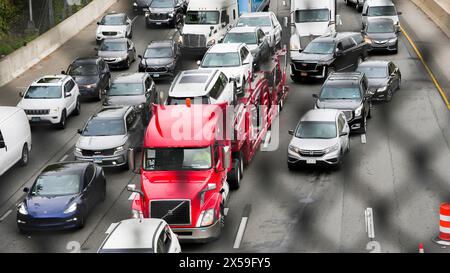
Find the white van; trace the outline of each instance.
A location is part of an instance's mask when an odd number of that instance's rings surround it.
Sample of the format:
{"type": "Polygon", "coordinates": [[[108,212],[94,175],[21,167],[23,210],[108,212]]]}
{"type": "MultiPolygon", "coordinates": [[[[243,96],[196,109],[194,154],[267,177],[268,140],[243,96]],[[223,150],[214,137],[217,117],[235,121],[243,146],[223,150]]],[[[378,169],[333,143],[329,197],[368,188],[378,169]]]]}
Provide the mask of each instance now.
{"type": "Polygon", "coordinates": [[[23,109],[16,107],[8,107],[0,106],[0,176],[2,175],[10,168],[18,162],[23,166],[27,165],[29,158],[29,153],[31,150],[32,143],[30,126],[26,115],[23,109]]]}
{"type": "Polygon", "coordinates": [[[183,53],[194,54],[204,54],[208,48],[215,44],[224,37],[227,31],[233,26],[239,15],[237,0],[190,0],[184,20],[184,24],[180,34],[179,43],[183,53]]]}
{"type": "Polygon", "coordinates": [[[367,0],[364,4],[362,11],[362,29],[365,28],[369,20],[377,18],[384,18],[393,19],[394,25],[399,26],[399,17],[397,17],[403,13],[397,11],[395,4],[390,0],[367,0]]]}

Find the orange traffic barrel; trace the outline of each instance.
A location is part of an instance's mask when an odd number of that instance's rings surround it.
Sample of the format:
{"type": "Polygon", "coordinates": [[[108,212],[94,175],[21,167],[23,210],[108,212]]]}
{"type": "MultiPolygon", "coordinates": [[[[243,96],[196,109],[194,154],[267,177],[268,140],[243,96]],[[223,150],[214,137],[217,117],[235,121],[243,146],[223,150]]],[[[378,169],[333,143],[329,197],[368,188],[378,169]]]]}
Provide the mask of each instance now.
{"type": "Polygon", "coordinates": [[[445,241],[450,241],[450,203],[442,203],[440,206],[440,215],[439,234],[439,239],[445,241]]]}

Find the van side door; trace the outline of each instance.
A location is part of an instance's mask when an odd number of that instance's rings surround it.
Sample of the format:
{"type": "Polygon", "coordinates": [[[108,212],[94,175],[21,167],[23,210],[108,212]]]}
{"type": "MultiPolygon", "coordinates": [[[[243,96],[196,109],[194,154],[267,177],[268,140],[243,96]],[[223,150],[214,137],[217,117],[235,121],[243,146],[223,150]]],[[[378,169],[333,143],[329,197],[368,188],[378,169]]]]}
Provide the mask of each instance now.
{"type": "Polygon", "coordinates": [[[2,174],[10,167],[8,163],[7,165],[7,162],[10,162],[7,157],[8,147],[8,145],[5,140],[2,133],[2,128],[0,128],[0,175],[2,174]]]}
{"type": "Polygon", "coordinates": [[[77,99],[76,95],[74,91],[75,87],[75,83],[71,80],[68,80],[64,85],[63,87],[64,91],[63,93],[65,104],[67,111],[67,116],[75,109],[76,105],[76,99],[77,99]]]}

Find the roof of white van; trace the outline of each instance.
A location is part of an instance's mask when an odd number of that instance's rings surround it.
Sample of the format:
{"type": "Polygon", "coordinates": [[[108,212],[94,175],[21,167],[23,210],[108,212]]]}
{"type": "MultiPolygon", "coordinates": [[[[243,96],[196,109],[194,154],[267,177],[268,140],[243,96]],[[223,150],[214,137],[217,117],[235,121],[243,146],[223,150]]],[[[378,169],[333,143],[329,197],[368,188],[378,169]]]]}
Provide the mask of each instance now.
{"type": "Polygon", "coordinates": [[[237,1],[233,0],[206,0],[208,1],[202,0],[190,0],[188,6],[188,10],[218,10],[225,6],[230,6],[237,1]]]}
{"type": "Polygon", "coordinates": [[[0,106],[0,123],[1,123],[15,113],[20,110],[22,109],[18,107],[0,106]]]}

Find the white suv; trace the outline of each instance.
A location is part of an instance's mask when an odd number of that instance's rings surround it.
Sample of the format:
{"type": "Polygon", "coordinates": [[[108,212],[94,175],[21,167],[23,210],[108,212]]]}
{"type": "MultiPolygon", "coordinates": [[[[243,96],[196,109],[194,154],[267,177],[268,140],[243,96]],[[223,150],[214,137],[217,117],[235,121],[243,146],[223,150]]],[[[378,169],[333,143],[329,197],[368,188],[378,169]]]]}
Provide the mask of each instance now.
{"type": "Polygon", "coordinates": [[[103,40],[109,38],[132,38],[132,20],[124,13],[109,13],[104,16],[97,24],[98,26],[96,32],[96,40],[98,44],[103,40]]]}
{"type": "Polygon", "coordinates": [[[282,32],[282,27],[277,18],[274,12],[269,11],[267,12],[259,12],[245,13],[240,16],[235,26],[238,27],[242,27],[246,26],[253,27],[259,27],[263,30],[265,34],[269,39],[269,44],[273,51],[276,47],[281,48],[282,32]]]}
{"type": "Polygon", "coordinates": [[[228,78],[237,78],[237,87],[245,86],[245,82],[247,82],[250,74],[253,70],[254,63],[254,59],[247,45],[243,43],[226,43],[222,44],[217,44],[208,49],[201,62],[198,60],[199,69],[205,69],[209,70],[212,68],[220,69],[228,78]]]}
{"type": "Polygon", "coordinates": [[[60,129],[65,129],[67,117],[71,114],[80,115],[80,96],[79,89],[72,77],[65,75],[51,75],[49,76],[45,76],[34,82],[30,85],[25,93],[20,92],[21,100],[17,106],[24,109],[30,123],[42,123],[57,124],[60,129]]]}

